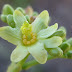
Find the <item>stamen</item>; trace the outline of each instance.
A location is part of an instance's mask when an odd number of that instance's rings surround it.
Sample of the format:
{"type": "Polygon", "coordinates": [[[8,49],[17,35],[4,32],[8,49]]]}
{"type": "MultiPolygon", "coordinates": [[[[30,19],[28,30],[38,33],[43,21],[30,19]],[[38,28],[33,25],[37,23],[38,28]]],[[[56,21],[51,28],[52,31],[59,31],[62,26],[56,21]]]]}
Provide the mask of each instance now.
{"type": "Polygon", "coordinates": [[[33,39],[31,39],[31,43],[34,43],[36,41],[33,39]]]}
{"type": "Polygon", "coordinates": [[[25,39],[24,38],[23,42],[26,46],[27,43],[27,40],[25,39]]]}
{"type": "Polygon", "coordinates": [[[28,37],[24,35],[23,34],[23,39],[26,39],[28,37]]]}
{"type": "Polygon", "coordinates": [[[30,45],[32,43],[29,41],[27,41],[27,45],[30,45]]]}
{"type": "Polygon", "coordinates": [[[33,39],[36,40],[36,36],[33,36],[33,39]]]}
{"type": "Polygon", "coordinates": [[[36,34],[32,32],[32,25],[25,21],[23,25],[22,27],[21,25],[22,36],[23,34],[22,38],[23,40],[23,44],[26,45],[30,45],[36,42],[37,38],[36,39],[36,34]]]}
{"type": "Polygon", "coordinates": [[[36,33],[35,35],[32,31],[30,34],[31,35],[31,39],[28,39],[28,36],[24,35],[23,36],[23,41],[24,45],[30,45],[36,42],[37,38],[36,37],[36,33]]]}

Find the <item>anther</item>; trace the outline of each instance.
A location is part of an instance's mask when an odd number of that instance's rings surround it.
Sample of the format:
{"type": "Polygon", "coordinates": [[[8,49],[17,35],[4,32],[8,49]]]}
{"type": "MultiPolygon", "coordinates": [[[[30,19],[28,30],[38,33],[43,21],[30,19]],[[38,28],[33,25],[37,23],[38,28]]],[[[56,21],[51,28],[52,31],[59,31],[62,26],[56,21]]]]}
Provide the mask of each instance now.
{"type": "Polygon", "coordinates": [[[27,43],[27,40],[25,39],[24,38],[23,42],[26,46],[27,43]]]}
{"type": "Polygon", "coordinates": [[[36,41],[33,39],[31,39],[31,43],[34,43],[36,41]]]}
{"type": "Polygon", "coordinates": [[[23,37],[23,39],[26,39],[27,38],[24,34],[23,37]]]}
{"type": "Polygon", "coordinates": [[[32,32],[29,34],[33,35],[33,32],[32,32]]]}
{"type": "Polygon", "coordinates": [[[32,33],[32,36],[36,36],[35,32],[33,35],[32,33]]]}
{"type": "Polygon", "coordinates": [[[29,41],[27,41],[28,46],[31,42],[29,41]]]}
{"type": "Polygon", "coordinates": [[[35,36],[31,37],[35,40],[36,40],[36,37],[35,36]]]}

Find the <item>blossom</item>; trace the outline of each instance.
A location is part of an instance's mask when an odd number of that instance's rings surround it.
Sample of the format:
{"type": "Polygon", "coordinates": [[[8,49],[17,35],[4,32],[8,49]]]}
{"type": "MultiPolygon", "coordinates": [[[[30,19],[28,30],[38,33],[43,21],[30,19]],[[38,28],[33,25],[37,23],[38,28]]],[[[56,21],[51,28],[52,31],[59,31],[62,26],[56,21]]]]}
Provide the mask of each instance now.
{"type": "Polygon", "coordinates": [[[11,55],[11,61],[14,62],[18,62],[25,58],[29,53],[33,56],[35,60],[41,64],[42,64],[46,63],[48,55],[46,49],[47,48],[55,48],[59,46],[59,44],[60,46],[62,42],[62,38],[58,36],[50,36],[53,35],[55,33],[58,27],[58,25],[56,22],[54,25],[50,26],[48,26],[49,16],[49,14],[47,10],[42,11],[37,17],[32,24],[29,24],[25,17],[20,11],[16,10],[15,10],[13,14],[13,18],[15,23],[15,28],[13,28],[9,26],[0,27],[0,37],[1,37],[11,43],[17,46],[14,50],[11,55]]]}

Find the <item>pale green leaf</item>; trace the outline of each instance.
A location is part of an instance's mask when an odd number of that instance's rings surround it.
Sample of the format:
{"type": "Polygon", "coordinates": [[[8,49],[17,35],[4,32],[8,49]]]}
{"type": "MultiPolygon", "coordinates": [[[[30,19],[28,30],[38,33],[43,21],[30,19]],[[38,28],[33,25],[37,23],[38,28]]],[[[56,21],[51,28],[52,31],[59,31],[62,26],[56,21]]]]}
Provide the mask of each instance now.
{"type": "Polygon", "coordinates": [[[46,63],[47,59],[47,52],[44,48],[44,44],[42,43],[36,42],[38,43],[33,44],[33,45],[28,47],[29,52],[30,52],[35,59],[37,61],[41,64],[42,64],[46,63]]]}
{"type": "Polygon", "coordinates": [[[49,16],[48,11],[45,10],[40,13],[32,24],[33,26],[33,32],[36,32],[37,33],[41,30],[46,28],[47,26],[48,28],[48,24],[49,16]]]}
{"type": "Polygon", "coordinates": [[[21,27],[24,22],[25,20],[26,22],[26,18],[25,17],[20,11],[16,10],[15,11],[13,15],[14,20],[16,24],[16,27],[19,28],[21,27]]]}
{"type": "Polygon", "coordinates": [[[11,28],[10,26],[6,26],[4,27],[0,27],[0,37],[4,39],[13,44],[17,45],[21,40],[21,35],[19,31],[14,28],[11,28]]]}
{"type": "Polygon", "coordinates": [[[38,34],[38,38],[46,38],[50,36],[55,32],[56,32],[57,28],[58,28],[58,24],[57,23],[51,26],[46,29],[41,30],[38,34]]]}
{"type": "Polygon", "coordinates": [[[22,45],[18,45],[17,48],[15,48],[11,55],[11,61],[14,62],[18,62],[25,58],[28,54],[28,51],[26,47],[22,45]]]}
{"type": "Polygon", "coordinates": [[[54,36],[54,37],[47,39],[39,40],[44,43],[46,48],[55,48],[59,46],[59,44],[60,46],[62,42],[62,38],[57,36],[54,36]]]}

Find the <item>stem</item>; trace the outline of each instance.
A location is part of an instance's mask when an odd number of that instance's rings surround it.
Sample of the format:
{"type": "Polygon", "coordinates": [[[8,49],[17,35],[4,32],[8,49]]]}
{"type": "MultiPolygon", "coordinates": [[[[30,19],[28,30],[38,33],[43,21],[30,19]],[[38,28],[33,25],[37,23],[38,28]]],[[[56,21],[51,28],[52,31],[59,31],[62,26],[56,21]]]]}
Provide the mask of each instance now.
{"type": "Polygon", "coordinates": [[[22,69],[22,67],[29,55],[30,54],[28,54],[25,59],[24,59],[21,61],[17,63],[11,63],[8,68],[7,71],[8,72],[20,72],[22,69]]]}
{"type": "MultiPolygon", "coordinates": [[[[32,60],[32,61],[27,62],[23,64],[22,69],[28,70],[27,69],[31,68],[31,67],[36,65],[39,64],[36,60],[32,60]]],[[[59,57],[55,57],[54,57],[50,55],[49,54],[47,60],[49,60],[53,59],[58,58],[59,57]]],[[[64,56],[60,57],[59,58],[67,58],[63,55],[64,56]]]]}
{"type": "MultiPolygon", "coordinates": [[[[40,64],[35,60],[31,60],[33,61],[30,61],[24,64],[22,68],[22,69],[26,69],[26,70],[32,67],[33,66],[38,65],[36,64],[40,64]]],[[[49,55],[47,59],[48,60],[55,59],[55,57],[49,55]]]]}
{"type": "Polygon", "coordinates": [[[27,59],[30,54],[28,54],[23,60],[18,63],[21,65],[23,65],[27,59]]]}

